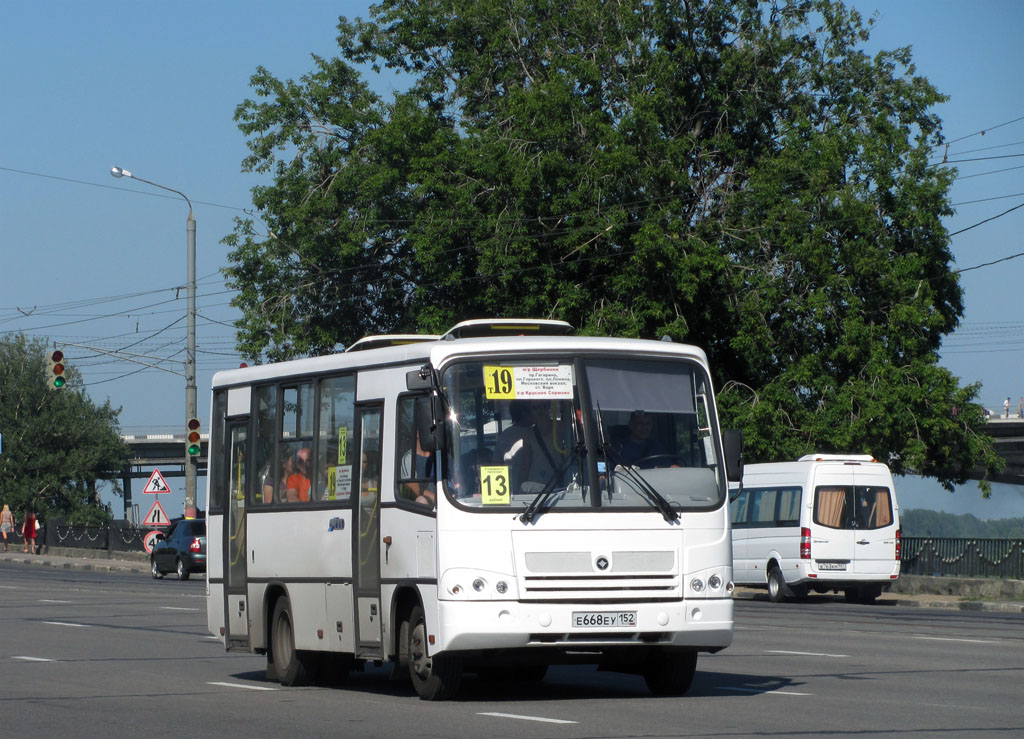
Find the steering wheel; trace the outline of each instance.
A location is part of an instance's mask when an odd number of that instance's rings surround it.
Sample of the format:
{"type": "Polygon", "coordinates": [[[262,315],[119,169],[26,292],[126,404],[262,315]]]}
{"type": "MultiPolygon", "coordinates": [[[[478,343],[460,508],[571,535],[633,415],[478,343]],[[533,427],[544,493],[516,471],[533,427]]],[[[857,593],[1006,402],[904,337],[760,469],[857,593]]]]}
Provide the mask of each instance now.
{"type": "Polygon", "coordinates": [[[634,461],[631,466],[649,469],[659,467],[684,466],[684,461],[681,455],[669,453],[660,453],[647,456],[634,461]],[[670,464],[664,465],[655,464],[655,460],[665,460],[670,462],[670,464]]]}

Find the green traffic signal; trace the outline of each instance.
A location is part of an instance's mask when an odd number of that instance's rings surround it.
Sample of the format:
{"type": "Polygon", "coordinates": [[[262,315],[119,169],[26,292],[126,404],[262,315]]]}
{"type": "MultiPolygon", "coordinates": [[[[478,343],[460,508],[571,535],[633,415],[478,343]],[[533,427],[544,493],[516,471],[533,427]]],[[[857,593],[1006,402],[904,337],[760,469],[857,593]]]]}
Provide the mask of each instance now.
{"type": "Polygon", "coordinates": [[[198,457],[201,452],[200,434],[199,430],[200,426],[200,421],[196,418],[192,418],[187,421],[186,450],[187,456],[192,457],[198,457]]]}
{"type": "Polygon", "coordinates": [[[64,355],[61,350],[55,349],[47,355],[48,367],[48,386],[52,389],[60,389],[67,385],[67,381],[64,375],[65,371],[64,355]]]}

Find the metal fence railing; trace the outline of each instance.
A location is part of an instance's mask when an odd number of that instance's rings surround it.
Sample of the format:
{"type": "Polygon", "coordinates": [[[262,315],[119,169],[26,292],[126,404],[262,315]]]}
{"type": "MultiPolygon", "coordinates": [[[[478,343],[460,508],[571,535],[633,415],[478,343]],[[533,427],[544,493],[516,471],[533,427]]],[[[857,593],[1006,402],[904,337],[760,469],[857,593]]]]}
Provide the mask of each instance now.
{"type": "Polygon", "coordinates": [[[904,537],[902,541],[901,564],[901,573],[911,575],[966,577],[988,577],[1010,579],[1024,579],[1024,539],[977,539],[922,537],[904,537]]]}
{"type": "MultiPolygon", "coordinates": [[[[59,521],[50,521],[43,523],[37,534],[36,545],[41,553],[52,547],[61,547],[100,550],[110,552],[144,552],[143,539],[151,529],[138,527],[123,521],[113,521],[103,526],[85,526],[69,525],[59,521]]],[[[22,532],[17,530],[9,535],[9,546],[21,547],[23,543],[22,532]]]]}

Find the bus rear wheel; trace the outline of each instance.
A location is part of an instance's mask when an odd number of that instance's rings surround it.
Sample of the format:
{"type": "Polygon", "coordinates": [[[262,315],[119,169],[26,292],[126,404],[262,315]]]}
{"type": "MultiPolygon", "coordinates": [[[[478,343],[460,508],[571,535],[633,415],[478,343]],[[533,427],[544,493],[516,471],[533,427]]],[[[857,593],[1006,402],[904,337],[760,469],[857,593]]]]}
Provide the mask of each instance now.
{"type": "Polygon", "coordinates": [[[439,654],[432,657],[427,654],[427,634],[424,611],[418,604],[411,612],[408,621],[408,646],[407,651],[410,679],[417,694],[423,700],[445,700],[454,697],[457,693],[461,683],[462,671],[461,659],[449,654],[439,654]]]}
{"type": "Polygon", "coordinates": [[[289,601],[285,596],[277,600],[273,613],[271,632],[271,652],[274,670],[280,683],[285,686],[308,685],[311,675],[311,658],[296,650],[294,644],[294,625],[289,601]]]}
{"type": "Polygon", "coordinates": [[[679,696],[685,694],[691,686],[696,672],[697,652],[693,651],[673,651],[657,655],[645,665],[643,673],[644,679],[652,694],[660,696],[679,696]]]}

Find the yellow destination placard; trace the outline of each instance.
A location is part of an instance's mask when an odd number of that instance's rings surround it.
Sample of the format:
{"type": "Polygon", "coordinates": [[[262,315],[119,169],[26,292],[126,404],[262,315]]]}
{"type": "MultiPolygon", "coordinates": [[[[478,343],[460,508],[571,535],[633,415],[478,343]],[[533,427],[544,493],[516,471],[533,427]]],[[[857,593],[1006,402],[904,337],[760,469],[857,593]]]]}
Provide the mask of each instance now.
{"type": "Polygon", "coordinates": [[[509,505],[511,501],[511,492],[509,478],[509,466],[481,466],[480,475],[481,501],[483,505],[509,505]]]}

